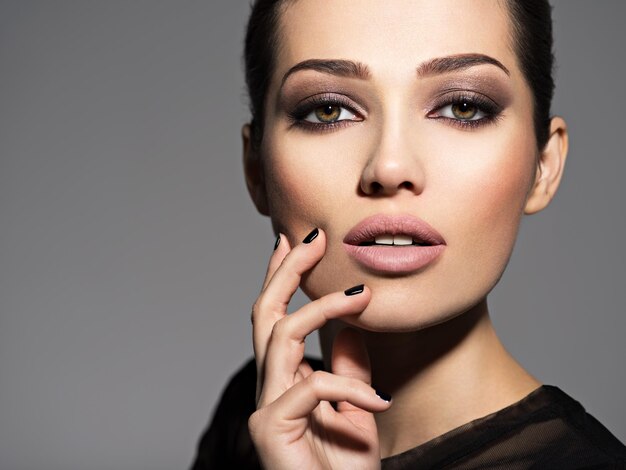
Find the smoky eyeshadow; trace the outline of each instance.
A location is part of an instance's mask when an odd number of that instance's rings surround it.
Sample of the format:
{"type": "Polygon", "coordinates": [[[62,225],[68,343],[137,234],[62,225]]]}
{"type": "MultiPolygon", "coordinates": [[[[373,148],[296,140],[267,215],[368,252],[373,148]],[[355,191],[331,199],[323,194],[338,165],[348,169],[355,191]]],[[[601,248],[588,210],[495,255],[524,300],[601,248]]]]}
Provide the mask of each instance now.
{"type": "Polygon", "coordinates": [[[445,77],[437,77],[432,79],[428,79],[428,83],[424,85],[424,92],[427,98],[424,103],[424,110],[431,108],[444,96],[451,93],[465,92],[481,94],[491,101],[501,109],[507,107],[511,102],[513,97],[513,93],[510,86],[501,79],[489,75],[479,74],[460,74],[460,75],[445,77]]]}
{"type": "MultiPolygon", "coordinates": [[[[441,75],[417,80],[415,84],[416,91],[420,97],[418,101],[424,112],[432,111],[442,100],[445,95],[464,92],[482,95],[500,109],[507,107],[513,99],[513,92],[508,81],[493,74],[475,70],[441,75]]],[[[275,111],[288,113],[295,109],[302,103],[315,96],[324,95],[342,95],[354,103],[353,107],[357,112],[368,113],[368,105],[377,99],[375,93],[370,92],[366,89],[368,84],[357,80],[330,77],[319,74],[307,74],[308,76],[293,78],[286,83],[279,91],[275,104],[275,111]]]]}
{"type": "MultiPolygon", "coordinates": [[[[287,111],[295,109],[299,104],[314,96],[334,94],[332,95],[342,95],[354,103],[354,108],[360,112],[367,112],[366,101],[364,92],[357,92],[364,86],[357,84],[352,80],[327,78],[323,77],[315,78],[311,77],[298,80],[292,79],[290,83],[281,88],[277,96],[276,105],[276,111],[285,110],[287,111]]],[[[372,96],[368,94],[368,100],[372,96]]]]}

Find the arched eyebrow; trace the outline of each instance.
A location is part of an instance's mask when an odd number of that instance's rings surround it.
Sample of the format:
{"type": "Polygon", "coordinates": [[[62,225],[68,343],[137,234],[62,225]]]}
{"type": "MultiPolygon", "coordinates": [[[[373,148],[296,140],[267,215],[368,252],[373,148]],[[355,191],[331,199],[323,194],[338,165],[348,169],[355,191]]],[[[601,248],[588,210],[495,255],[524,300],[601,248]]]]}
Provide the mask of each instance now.
{"type": "Polygon", "coordinates": [[[489,64],[497,66],[510,76],[510,72],[501,62],[494,58],[483,54],[459,54],[450,56],[431,59],[420,64],[417,69],[417,73],[418,77],[422,77],[445,73],[460,70],[479,65],[489,64]]]}
{"type": "Polygon", "coordinates": [[[284,75],[281,83],[281,87],[290,75],[301,70],[314,70],[320,72],[339,76],[366,80],[370,78],[371,74],[368,66],[360,62],[338,59],[333,60],[315,59],[310,59],[298,63],[289,69],[284,75]]]}
{"type": "MultiPolygon", "coordinates": [[[[461,54],[435,58],[427,60],[419,65],[416,70],[419,78],[461,70],[479,65],[490,64],[496,66],[502,70],[508,75],[511,75],[509,71],[501,62],[494,58],[483,54],[472,53],[468,54],[461,54]]],[[[366,80],[372,76],[368,66],[360,62],[341,59],[326,60],[324,59],[309,59],[298,63],[291,67],[284,75],[281,82],[281,89],[289,76],[296,72],[303,70],[314,70],[322,73],[351,78],[366,80]]]]}

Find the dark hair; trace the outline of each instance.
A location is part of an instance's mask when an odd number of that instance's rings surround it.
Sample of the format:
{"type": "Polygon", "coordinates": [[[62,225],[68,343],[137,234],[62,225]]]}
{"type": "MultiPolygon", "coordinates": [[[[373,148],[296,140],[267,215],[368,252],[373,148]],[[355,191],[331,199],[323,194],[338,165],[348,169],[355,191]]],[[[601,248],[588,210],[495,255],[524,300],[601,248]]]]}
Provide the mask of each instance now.
{"type": "MultiPolygon", "coordinates": [[[[512,26],[512,45],[520,67],[533,95],[534,129],[538,149],[543,149],[549,137],[550,109],[554,91],[553,68],[554,63],[551,8],[548,0],[505,0],[512,26]]],[[[275,65],[275,52],[279,46],[278,29],[279,18],[284,6],[290,0],[257,0],[253,3],[246,33],[244,57],[246,82],[250,101],[252,146],[258,149],[262,140],[264,124],[264,104],[270,79],[275,65]]]]}
{"type": "Polygon", "coordinates": [[[551,7],[548,0],[507,0],[508,9],[512,24],[514,50],[521,70],[531,90],[533,97],[534,123],[535,135],[538,149],[543,149],[549,137],[550,117],[550,110],[555,86],[553,77],[554,61],[551,7]]]}

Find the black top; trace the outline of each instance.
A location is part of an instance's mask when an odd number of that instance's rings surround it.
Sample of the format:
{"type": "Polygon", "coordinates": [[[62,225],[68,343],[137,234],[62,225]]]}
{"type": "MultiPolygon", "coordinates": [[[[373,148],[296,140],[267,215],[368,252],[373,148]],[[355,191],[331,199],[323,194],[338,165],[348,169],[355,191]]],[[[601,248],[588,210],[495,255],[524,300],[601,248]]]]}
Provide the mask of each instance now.
{"type": "MultiPolygon", "coordinates": [[[[535,469],[626,469],[626,447],[576,401],[557,387],[543,384],[521,400],[494,413],[470,422],[405,452],[382,459],[382,469],[495,469],[510,470],[535,469]]],[[[260,469],[256,454],[248,433],[247,419],[255,409],[256,370],[254,360],[250,361],[235,374],[224,391],[211,423],[199,442],[197,455],[191,470],[224,469],[260,469]]],[[[314,369],[322,369],[322,361],[306,358],[314,369]]]]}

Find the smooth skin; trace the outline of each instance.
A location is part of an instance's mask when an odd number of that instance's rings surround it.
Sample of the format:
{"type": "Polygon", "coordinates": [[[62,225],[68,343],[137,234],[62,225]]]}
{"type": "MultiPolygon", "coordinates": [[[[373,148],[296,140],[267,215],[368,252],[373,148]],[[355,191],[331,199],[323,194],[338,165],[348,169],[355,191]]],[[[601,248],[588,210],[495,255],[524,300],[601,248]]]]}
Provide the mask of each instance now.
{"type": "Polygon", "coordinates": [[[508,16],[501,3],[490,0],[393,0],[337,0],[322,8],[320,0],[297,0],[280,14],[281,45],[268,91],[262,148],[257,152],[251,147],[249,125],[242,130],[247,188],[259,212],[270,216],[281,241],[271,258],[262,291],[253,308],[253,336],[258,375],[257,410],[249,420],[251,434],[262,463],[268,468],[379,468],[381,457],[397,454],[520,400],[541,384],[509,354],[499,340],[490,319],[486,298],[501,276],[511,254],[522,216],[543,210],[553,198],[561,180],[568,147],[567,126],[561,117],[552,118],[548,145],[538,151],[534,137],[531,94],[511,49],[508,16]],[[360,267],[343,251],[342,238],[361,219],[376,213],[416,215],[435,227],[447,241],[444,253],[424,270],[404,276],[382,276],[360,267]],[[449,117],[449,106],[433,109],[435,101],[453,88],[478,93],[500,103],[502,109],[497,121],[475,128],[462,128],[449,117]],[[289,116],[294,107],[313,95],[340,97],[350,104],[350,113],[343,113],[341,125],[324,132],[293,126],[289,116]],[[416,68],[434,58],[469,53],[488,55],[503,64],[509,73],[489,63],[442,74],[416,76],[416,68]],[[354,79],[305,69],[283,81],[282,77],[294,65],[308,59],[348,59],[368,66],[369,76],[354,79]],[[319,328],[327,373],[313,372],[303,360],[305,337],[319,328]],[[288,316],[287,304],[298,286],[314,301],[288,316]],[[348,297],[342,291],[361,282],[366,286],[362,294],[348,297]],[[320,235],[308,245],[301,242],[314,227],[320,228],[320,235]],[[370,383],[394,397],[391,404],[379,398],[370,383]]]}

